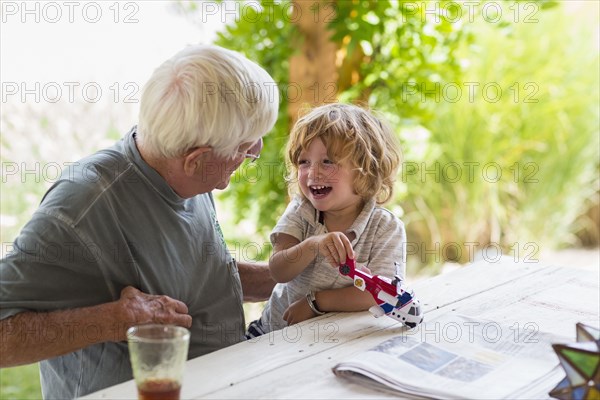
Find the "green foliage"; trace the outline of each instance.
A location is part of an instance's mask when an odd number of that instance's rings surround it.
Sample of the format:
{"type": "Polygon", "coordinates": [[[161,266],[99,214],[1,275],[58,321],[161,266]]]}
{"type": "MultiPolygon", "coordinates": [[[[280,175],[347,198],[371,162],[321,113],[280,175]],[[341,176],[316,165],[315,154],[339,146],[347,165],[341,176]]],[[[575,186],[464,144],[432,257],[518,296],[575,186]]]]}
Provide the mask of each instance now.
{"type": "MultiPolygon", "coordinates": [[[[337,18],[329,24],[334,33],[333,40],[337,42],[338,46],[347,52],[347,57],[351,58],[357,51],[361,56],[358,65],[354,66],[358,77],[354,82],[341,82],[339,97],[340,101],[367,101],[370,107],[388,113],[397,125],[404,123],[410,118],[423,122],[430,120],[435,114],[435,106],[430,102],[421,100],[421,93],[427,100],[434,95],[430,93],[436,82],[454,80],[460,75],[461,67],[454,53],[461,41],[470,39],[469,30],[452,23],[448,16],[441,13],[438,18],[427,18],[426,12],[429,5],[425,2],[401,2],[384,0],[382,1],[340,1],[336,3],[337,18]],[[419,96],[411,95],[418,92],[419,96]]],[[[457,2],[437,2],[440,9],[457,2]]]]}
{"type": "MultiPolygon", "coordinates": [[[[289,128],[287,115],[289,71],[289,60],[298,46],[297,33],[294,25],[290,23],[292,17],[288,2],[275,3],[271,1],[261,1],[266,4],[260,13],[255,7],[246,7],[243,18],[238,19],[236,25],[228,25],[224,32],[220,32],[216,44],[238,51],[268,70],[278,84],[280,101],[279,117],[275,126],[269,135],[265,137],[265,145],[260,158],[255,163],[243,165],[232,178],[232,184],[228,190],[219,194],[219,199],[226,204],[230,210],[235,210],[234,217],[235,223],[250,217],[257,225],[257,231],[262,237],[272,227],[285,208],[287,187],[285,180],[285,166],[283,162],[283,150],[287,142],[289,128]],[[258,201],[248,201],[254,198],[258,201]]],[[[228,231],[228,240],[238,242],[234,232],[228,231]]],[[[263,258],[270,249],[266,248],[258,257],[263,258]]]]}
{"type": "Polygon", "coordinates": [[[0,369],[0,399],[5,400],[33,400],[42,398],[39,377],[39,367],[37,363],[24,366],[0,369]]]}
{"type": "MultiPolygon", "coordinates": [[[[451,1],[430,2],[356,0],[313,2],[311,11],[318,15],[319,8],[329,7],[326,14],[341,63],[338,67],[337,100],[365,104],[382,113],[397,128],[405,152],[404,168],[398,179],[396,197],[388,206],[405,220],[418,266],[450,260],[470,261],[473,251],[491,243],[507,254],[531,258],[542,246],[553,247],[574,243],[575,222],[598,187],[598,106],[597,48],[581,38],[593,37],[596,31],[583,31],[584,26],[597,26],[597,11],[589,11],[592,21],[565,15],[564,5],[554,1],[482,2],[475,6],[451,1]],[[424,251],[438,248],[433,257],[423,257],[424,251]]],[[[279,122],[266,139],[265,152],[256,167],[243,167],[234,178],[230,189],[221,196],[235,223],[250,220],[261,238],[271,229],[287,203],[282,150],[289,132],[286,89],[289,82],[289,60],[302,37],[292,22],[290,1],[261,2],[265,8],[238,20],[220,35],[217,44],[240,51],[266,68],[279,84],[282,97],[279,122]]],[[[244,232],[234,239],[243,242],[244,232]]],[[[263,257],[270,248],[264,246],[263,257]]]]}
{"type": "MultiPolygon", "coordinates": [[[[573,234],[576,218],[586,211],[586,200],[592,198],[598,189],[599,116],[598,103],[599,71],[598,55],[592,40],[580,40],[593,35],[592,24],[573,25],[559,7],[537,14],[537,22],[512,24],[501,30],[489,24],[476,24],[477,41],[458,50],[472,62],[455,86],[463,90],[459,99],[451,90],[437,104],[437,115],[418,136],[407,129],[404,135],[408,162],[402,176],[404,193],[398,198],[407,213],[405,220],[409,227],[409,236],[430,250],[438,243],[449,251],[440,251],[441,256],[463,262],[470,260],[469,247],[480,248],[491,242],[495,249],[488,256],[494,260],[499,248],[506,255],[534,261],[540,249],[576,244],[573,234]],[[474,88],[471,98],[467,84],[474,88]]],[[[421,262],[430,263],[436,261],[423,256],[422,247],[419,252],[421,262]]]]}
{"type": "MultiPolygon", "coordinates": [[[[348,77],[355,73],[362,79],[355,82],[341,78],[337,85],[340,101],[359,101],[365,97],[370,105],[388,113],[394,123],[401,124],[407,119],[427,120],[432,117],[434,107],[412,98],[406,101],[403,91],[413,88],[407,82],[423,82],[430,84],[443,76],[448,80],[456,77],[460,67],[451,54],[462,38],[461,30],[456,30],[443,16],[441,24],[432,24],[424,20],[422,8],[406,12],[398,1],[341,1],[339,2],[315,2],[311,11],[318,15],[317,7],[330,7],[325,16],[333,33],[333,38],[350,59],[358,54],[358,65],[350,63],[345,66],[348,77]]],[[[278,2],[262,1],[262,13],[251,7],[245,8],[244,17],[237,19],[235,24],[227,26],[215,44],[239,51],[262,66],[270,72],[279,86],[281,96],[280,117],[274,129],[266,138],[264,151],[256,166],[240,169],[234,177],[228,190],[219,197],[234,210],[236,223],[246,218],[252,220],[258,233],[263,236],[271,229],[285,208],[287,192],[283,152],[289,132],[287,112],[289,76],[289,59],[299,45],[300,35],[292,22],[295,18],[289,1],[278,2]],[[260,202],[252,202],[247,199],[260,199],[260,202]]]]}

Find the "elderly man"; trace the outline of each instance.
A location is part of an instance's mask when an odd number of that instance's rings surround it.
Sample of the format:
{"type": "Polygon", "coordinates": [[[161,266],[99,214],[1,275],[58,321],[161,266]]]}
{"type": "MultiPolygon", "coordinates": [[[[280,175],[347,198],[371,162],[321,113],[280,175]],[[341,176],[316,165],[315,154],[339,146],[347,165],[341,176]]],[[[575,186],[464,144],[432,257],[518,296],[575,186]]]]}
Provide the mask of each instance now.
{"type": "Polygon", "coordinates": [[[38,209],[14,242],[13,251],[0,263],[0,366],[7,367],[40,361],[44,398],[74,398],[132,378],[125,333],[129,326],[148,323],[175,324],[192,329],[189,358],[200,356],[243,340],[244,324],[242,301],[267,298],[274,284],[265,265],[236,263],[227,250],[215,212],[212,190],[227,188],[231,175],[247,157],[257,158],[262,147],[262,137],[274,126],[278,109],[277,91],[270,75],[260,67],[237,53],[214,46],[197,45],[185,48],[155,70],[143,91],[138,124],[113,146],[74,163],[45,195],[38,209]]]}

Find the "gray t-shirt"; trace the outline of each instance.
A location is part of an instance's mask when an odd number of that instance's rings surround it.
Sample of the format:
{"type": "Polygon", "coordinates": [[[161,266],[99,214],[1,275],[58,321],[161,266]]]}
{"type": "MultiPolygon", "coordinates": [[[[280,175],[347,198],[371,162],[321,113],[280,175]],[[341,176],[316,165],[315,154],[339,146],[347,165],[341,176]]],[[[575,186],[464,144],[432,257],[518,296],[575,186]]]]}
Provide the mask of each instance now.
{"type": "MultiPolygon", "coordinates": [[[[398,275],[404,278],[406,253],[405,243],[406,237],[403,222],[389,211],[376,205],[374,198],[365,204],[362,211],[346,233],[354,232],[354,238],[351,242],[356,255],[357,266],[367,266],[373,274],[391,277],[398,275]]],[[[283,328],[288,325],[283,319],[284,311],[294,302],[304,297],[311,290],[317,291],[352,286],[352,280],[340,274],[337,268],[333,268],[324,258],[318,256],[299,275],[289,282],[276,285],[260,319],[261,328],[266,332],[283,328]]],[[[292,200],[271,233],[271,239],[273,243],[276,235],[282,233],[290,235],[301,242],[310,237],[327,233],[326,226],[319,221],[319,213],[307,199],[296,196],[292,200]]]]}
{"type": "MultiPolygon", "coordinates": [[[[216,217],[212,195],[208,193],[185,199],[180,198],[157,172],[144,162],[136,148],[134,127],[124,138],[113,146],[72,164],[45,195],[40,206],[15,241],[11,253],[0,262],[0,320],[24,311],[48,311],[90,306],[118,300],[122,288],[131,285],[146,293],[166,295],[186,303],[193,321],[189,357],[197,357],[243,340],[244,324],[241,285],[236,264],[228,252],[216,217]]],[[[72,398],[133,378],[126,343],[106,342],[41,362],[42,389],[45,398],[72,398]]],[[[98,327],[72,324],[65,326],[39,327],[33,328],[57,340],[65,340],[75,328],[92,338],[98,334],[98,327]]],[[[107,321],[104,329],[127,329],[111,325],[107,321]]]]}

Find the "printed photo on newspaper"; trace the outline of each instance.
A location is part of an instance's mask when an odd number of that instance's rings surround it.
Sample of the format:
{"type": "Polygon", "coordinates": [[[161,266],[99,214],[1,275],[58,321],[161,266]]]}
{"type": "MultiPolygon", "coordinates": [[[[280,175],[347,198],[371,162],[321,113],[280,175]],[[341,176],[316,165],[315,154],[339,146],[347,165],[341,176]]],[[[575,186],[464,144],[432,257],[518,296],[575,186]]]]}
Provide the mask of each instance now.
{"type": "Polygon", "coordinates": [[[472,318],[453,313],[447,313],[399,336],[393,337],[364,352],[336,365],[332,370],[336,375],[364,385],[367,377],[371,380],[367,385],[393,390],[416,397],[449,399],[459,398],[490,399],[508,398],[515,399],[548,398],[548,393],[564,375],[550,343],[565,341],[566,338],[538,331],[533,324],[526,326],[507,326],[492,321],[472,318]]]}

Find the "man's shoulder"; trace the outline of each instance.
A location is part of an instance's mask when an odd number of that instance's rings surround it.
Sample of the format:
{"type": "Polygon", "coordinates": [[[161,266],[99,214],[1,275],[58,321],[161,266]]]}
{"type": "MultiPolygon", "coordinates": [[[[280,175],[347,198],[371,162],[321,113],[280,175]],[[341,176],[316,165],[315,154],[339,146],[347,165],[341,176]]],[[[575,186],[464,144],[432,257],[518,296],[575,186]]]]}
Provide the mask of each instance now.
{"type": "Polygon", "coordinates": [[[109,192],[112,186],[122,181],[135,179],[135,175],[131,174],[131,164],[124,155],[117,147],[113,146],[72,163],[68,163],[60,178],[51,186],[44,196],[40,204],[40,211],[55,214],[71,214],[72,219],[76,218],[76,214],[96,203],[101,197],[109,192]]]}
{"type": "Polygon", "coordinates": [[[127,158],[118,143],[115,146],[101,150],[93,154],[74,162],[68,164],[59,181],[64,181],[80,185],[97,187],[100,184],[109,184],[130,168],[132,163],[127,158]]]}

